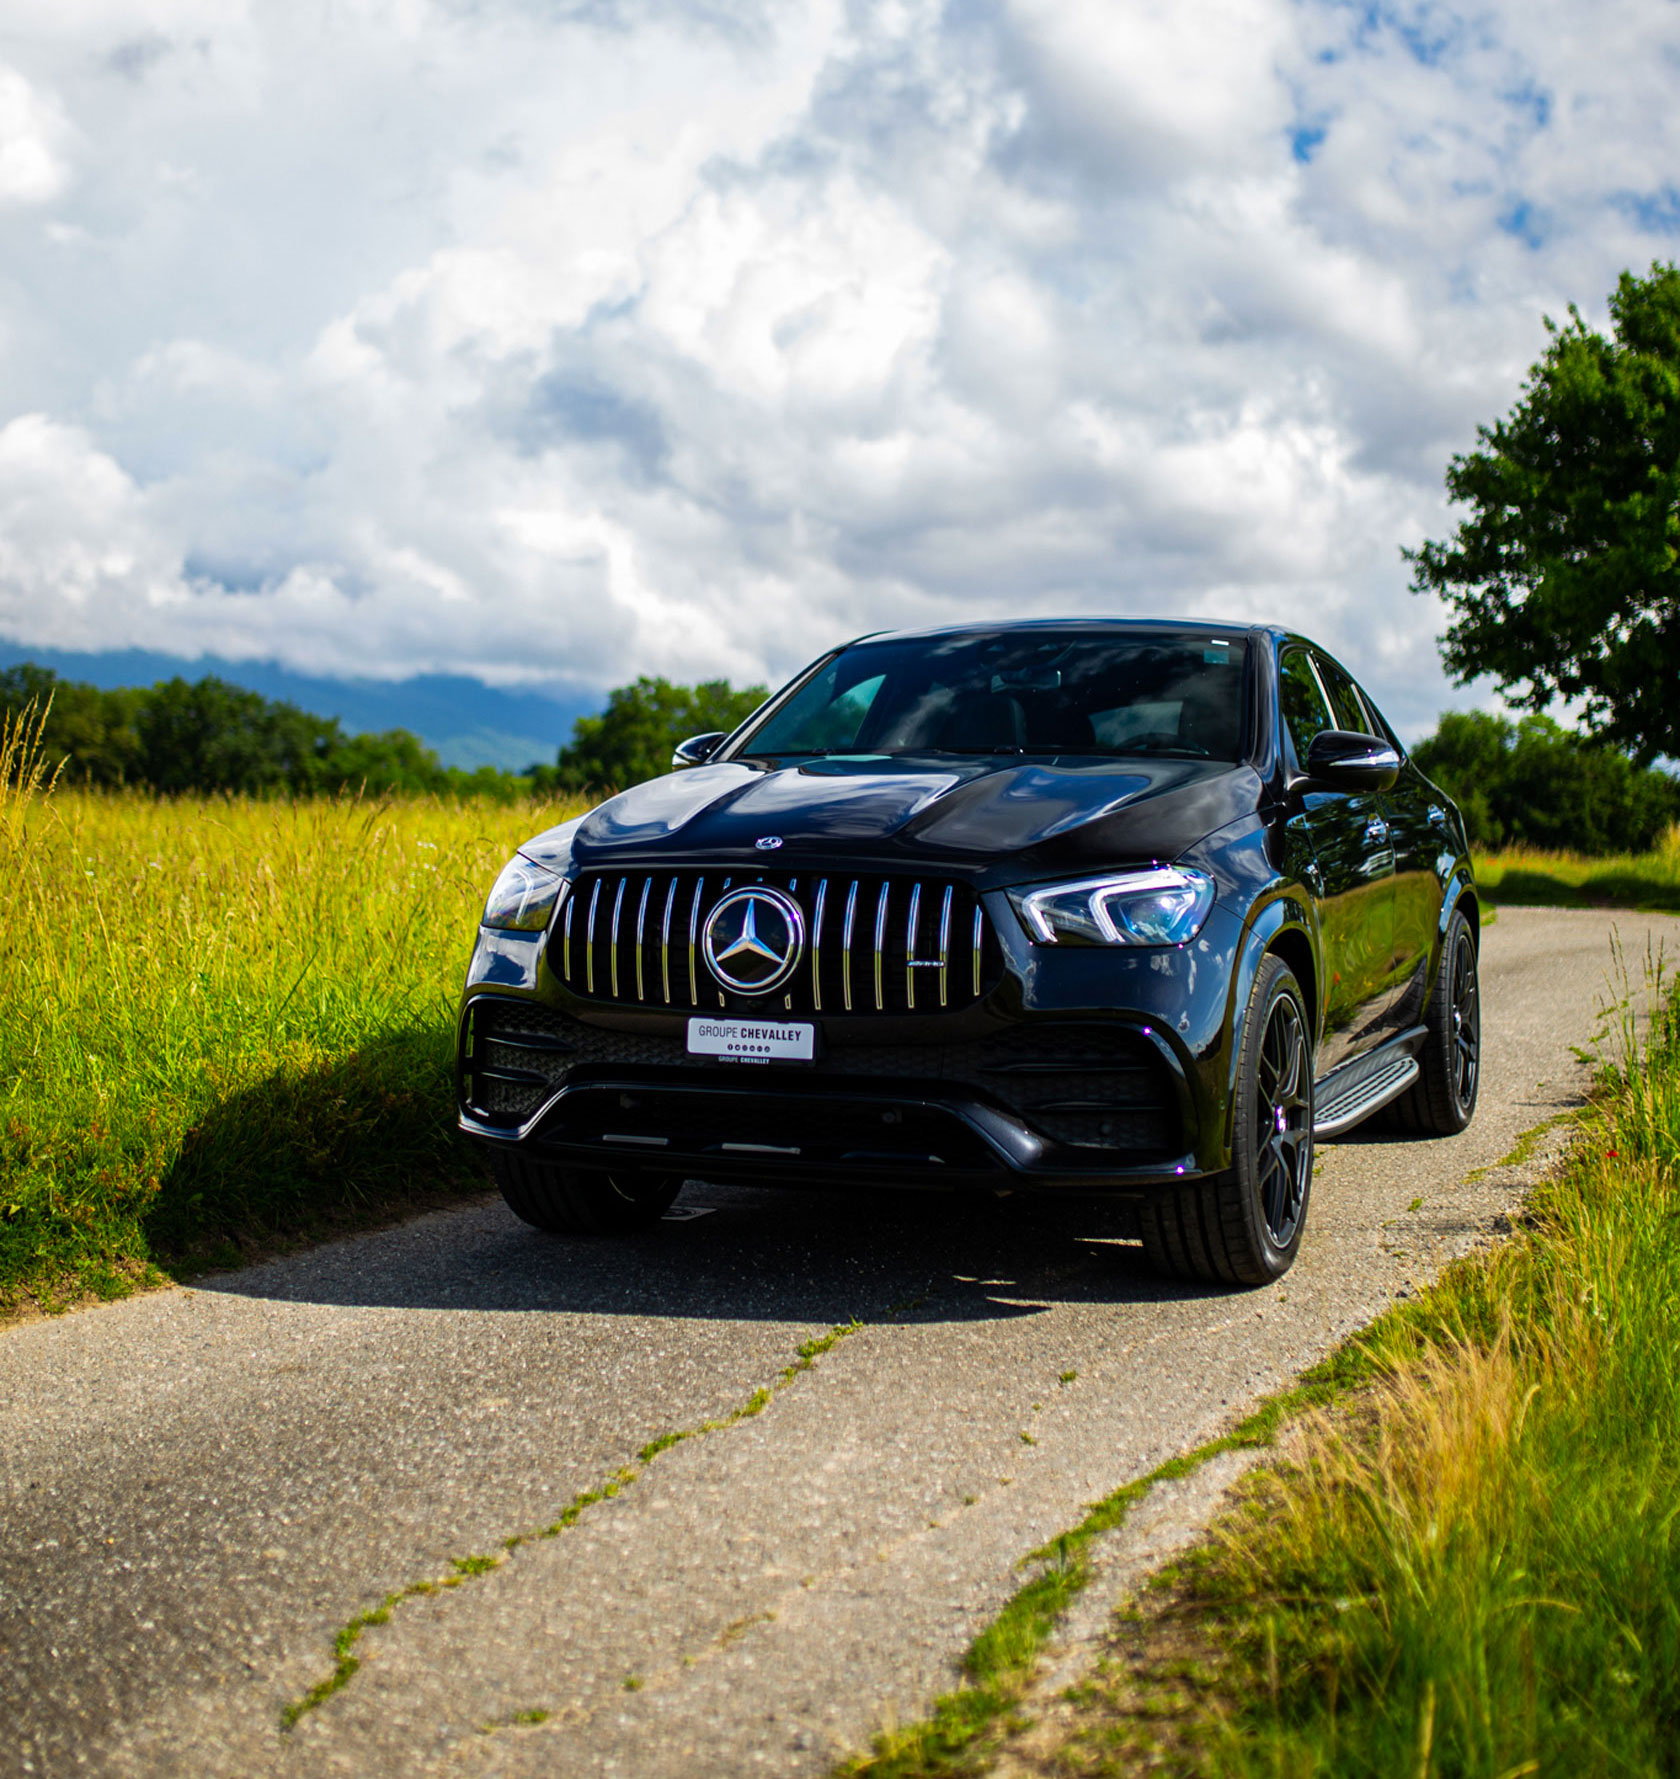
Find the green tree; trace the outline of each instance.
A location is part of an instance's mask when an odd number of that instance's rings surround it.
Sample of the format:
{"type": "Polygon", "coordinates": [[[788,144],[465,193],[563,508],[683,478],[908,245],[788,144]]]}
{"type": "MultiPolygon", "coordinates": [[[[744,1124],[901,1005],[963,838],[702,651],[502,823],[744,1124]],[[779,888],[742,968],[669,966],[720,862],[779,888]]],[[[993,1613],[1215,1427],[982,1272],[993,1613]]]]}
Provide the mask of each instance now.
{"type": "Polygon", "coordinates": [[[763,702],[768,693],[763,685],[736,690],[723,680],[711,680],[691,687],[676,685],[662,678],[643,676],[632,685],[614,689],[602,714],[575,720],[571,740],[559,750],[555,777],[565,789],[620,789],[669,772],[673,748],[682,740],[701,732],[733,730],[763,702]]]}
{"type": "Polygon", "coordinates": [[[1442,644],[1443,659],[1460,684],[1486,673],[1517,703],[1539,711],[1557,698],[1580,699],[1589,729],[1645,761],[1680,751],[1680,268],[1655,263],[1645,279],[1624,272],[1610,301],[1612,337],[1590,330],[1572,305],[1567,327],[1546,321],[1550,342],[1508,418],[1478,432],[1482,448],[1452,459],[1445,481],[1452,499],[1472,509],[1452,537],[1405,552],[1414,569],[1413,590],[1441,594],[1453,615],[1442,644]]]}
{"type": "Polygon", "coordinates": [[[435,753],[409,731],[398,729],[339,738],[323,759],[318,782],[327,790],[364,788],[368,791],[436,792],[446,787],[447,776],[435,753]]]}
{"type": "Polygon", "coordinates": [[[135,722],[145,694],[135,689],[103,690],[92,685],[60,679],[53,670],[27,663],[0,672],[0,709],[15,716],[32,703],[39,709],[49,708],[42,742],[55,768],[63,761],[67,780],[103,786],[117,785],[139,778],[142,746],[135,722]]]}
{"type": "Polygon", "coordinates": [[[1519,722],[1483,711],[1444,714],[1435,733],[1411,750],[1419,769],[1458,802],[1475,845],[1523,844],[1599,854],[1646,851],[1680,815],[1680,783],[1665,772],[1636,766],[1625,754],[1590,742],[1543,715],[1526,715],[1519,722]]]}
{"type": "Polygon", "coordinates": [[[337,720],[317,716],[213,677],[191,682],[178,677],[150,688],[137,712],[135,725],[141,744],[139,767],[143,781],[159,792],[224,791],[245,793],[322,788],[328,759],[344,738],[337,720]]]}

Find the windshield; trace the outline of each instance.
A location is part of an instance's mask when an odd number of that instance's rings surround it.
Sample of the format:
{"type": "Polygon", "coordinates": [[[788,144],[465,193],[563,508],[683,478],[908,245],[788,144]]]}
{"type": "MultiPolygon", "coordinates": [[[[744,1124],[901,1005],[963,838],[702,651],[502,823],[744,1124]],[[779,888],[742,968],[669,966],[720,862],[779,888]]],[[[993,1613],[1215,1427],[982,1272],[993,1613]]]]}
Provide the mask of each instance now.
{"type": "Polygon", "coordinates": [[[1167,755],[1235,762],[1243,756],[1245,642],[1241,636],[1222,637],[1037,629],[861,643],[843,651],[729,752],[736,758],[824,755],[995,754],[1167,755]]]}

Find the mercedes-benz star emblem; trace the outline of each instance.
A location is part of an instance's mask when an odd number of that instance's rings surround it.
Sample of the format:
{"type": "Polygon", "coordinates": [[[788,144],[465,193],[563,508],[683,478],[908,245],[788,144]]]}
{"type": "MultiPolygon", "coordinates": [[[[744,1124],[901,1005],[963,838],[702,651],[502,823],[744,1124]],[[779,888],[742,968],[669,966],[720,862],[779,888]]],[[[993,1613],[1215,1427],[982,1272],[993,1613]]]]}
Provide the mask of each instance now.
{"type": "Polygon", "coordinates": [[[718,982],[740,994],[756,996],[772,993],[790,979],[800,962],[805,942],[805,920],[799,905],[782,891],[766,886],[747,886],[725,895],[712,910],[704,926],[703,951],[707,966],[718,982]]]}

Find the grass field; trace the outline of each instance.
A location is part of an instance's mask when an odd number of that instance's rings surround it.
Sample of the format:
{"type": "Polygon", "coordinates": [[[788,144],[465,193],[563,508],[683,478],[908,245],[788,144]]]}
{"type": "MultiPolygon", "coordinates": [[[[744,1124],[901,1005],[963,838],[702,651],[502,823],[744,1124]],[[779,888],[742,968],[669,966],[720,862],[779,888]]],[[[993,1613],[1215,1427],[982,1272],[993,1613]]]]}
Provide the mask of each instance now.
{"type": "Polygon", "coordinates": [[[1680,911],[1680,829],[1671,829],[1663,845],[1648,853],[1594,858],[1574,853],[1515,848],[1475,856],[1476,878],[1489,899],[1496,903],[1560,906],[1610,906],[1680,911]]]}
{"type": "Polygon", "coordinates": [[[82,1293],[120,1294],[161,1267],[179,1273],[392,1214],[486,1182],[453,1137],[450,1078],[454,1009],[477,912],[490,881],[517,842],[574,809],[422,800],[271,802],[243,799],[167,800],[51,789],[42,783],[24,736],[0,739],[0,1198],[0,1308],[33,1298],[49,1307],[82,1293]]]}

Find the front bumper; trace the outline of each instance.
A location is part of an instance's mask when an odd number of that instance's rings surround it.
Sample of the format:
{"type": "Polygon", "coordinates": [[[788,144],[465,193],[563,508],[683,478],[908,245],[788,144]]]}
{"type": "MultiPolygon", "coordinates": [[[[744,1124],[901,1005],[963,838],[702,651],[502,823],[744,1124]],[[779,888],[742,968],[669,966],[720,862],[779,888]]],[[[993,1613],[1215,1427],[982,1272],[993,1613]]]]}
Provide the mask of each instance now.
{"type": "Polygon", "coordinates": [[[1178,950],[1101,951],[1032,947],[1000,920],[1006,955],[1002,981],[981,1003],[954,1014],[818,1019],[819,1055],[813,1064],[751,1066],[688,1056],[685,1015],[586,1003],[548,975],[539,950],[510,957],[507,934],[488,936],[469,975],[458,1046],[460,1127],[470,1138],[562,1163],[762,1184],[874,1184],[969,1190],[1016,1187],[1137,1194],[1227,1167],[1228,989],[1238,925],[1215,912],[1194,944],[1178,950]]]}

